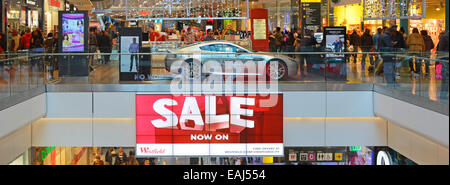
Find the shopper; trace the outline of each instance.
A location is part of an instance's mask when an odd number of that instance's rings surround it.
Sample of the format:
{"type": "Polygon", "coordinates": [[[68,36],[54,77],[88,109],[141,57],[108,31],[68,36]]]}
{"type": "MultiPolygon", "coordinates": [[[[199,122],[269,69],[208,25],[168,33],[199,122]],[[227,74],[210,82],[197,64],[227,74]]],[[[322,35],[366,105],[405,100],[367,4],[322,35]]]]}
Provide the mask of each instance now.
{"type": "Polygon", "coordinates": [[[99,48],[104,57],[104,64],[108,64],[110,61],[110,55],[112,51],[112,40],[111,36],[106,32],[108,31],[103,31],[101,37],[100,36],[99,48]]]}
{"type": "Polygon", "coordinates": [[[368,55],[368,51],[369,53],[373,47],[373,38],[371,34],[369,29],[365,29],[365,30],[362,36],[361,37],[361,48],[362,52],[364,52],[362,56],[362,63],[361,61],[362,73],[364,76],[365,72],[365,65],[367,54],[369,57],[370,65],[373,65],[374,63],[374,59],[372,55],[368,55]]]}
{"type": "Polygon", "coordinates": [[[89,69],[92,73],[94,70],[94,65],[95,53],[97,53],[98,45],[98,41],[97,36],[95,32],[96,32],[96,28],[94,27],[90,27],[89,30],[89,38],[88,42],[89,46],[89,69]]]}
{"type": "Polygon", "coordinates": [[[104,165],[103,159],[102,161],[101,158],[98,154],[97,156],[96,154],[95,159],[93,163],[93,165],[104,165]]]}
{"type": "Polygon", "coordinates": [[[269,46],[270,52],[276,52],[275,37],[273,32],[269,32],[269,46]]]}
{"type": "MultiPolygon", "coordinates": [[[[0,53],[3,55],[6,50],[7,52],[7,41],[4,34],[0,32],[0,53]]],[[[0,56],[1,57],[3,58],[5,56],[0,56]]]]}
{"type": "MultiPolygon", "coordinates": [[[[286,48],[285,52],[293,52],[295,51],[295,47],[294,45],[296,40],[293,32],[289,32],[291,33],[288,33],[288,36],[286,40],[286,48]]],[[[293,54],[289,54],[290,57],[293,57],[293,54]]]]}
{"type": "Polygon", "coordinates": [[[46,65],[48,69],[49,73],[49,80],[53,80],[53,75],[54,69],[53,60],[54,44],[56,42],[53,37],[53,33],[49,33],[47,36],[47,40],[44,43],[45,54],[46,52],[47,54],[45,58],[46,60],[46,65]]]}
{"type": "Polygon", "coordinates": [[[127,165],[139,165],[139,164],[138,160],[137,160],[135,155],[133,151],[130,151],[129,154],[127,165]]]}
{"type": "MultiPolygon", "coordinates": [[[[361,44],[361,39],[359,35],[358,34],[356,29],[353,29],[353,31],[349,38],[350,39],[349,42],[350,40],[350,45],[353,46],[353,51],[350,52],[358,52],[359,50],[359,48],[361,44]]],[[[357,54],[351,54],[352,57],[353,55],[354,63],[358,62],[357,61],[357,54]]]]}
{"type": "Polygon", "coordinates": [[[280,52],[282,51],[283,35],[281,32],[281,28],[280,27],[278,27],[277,26],[276,31],[274,34],[275,41],[274,39],[275,47],[275,52],[280,52]]]}
{"type": "Polygon", "coordinates": [[[116,155],[115,149],[112,147],[110,147],[106,153],[105,155],[105,159],[106,165],[113,165],[114,160],[116,155]]]}
{"type": "Polygon", "coordinates": [[[20,37],[17,32],[18,31],[14,30],[12,32],[12,36],[10,44],[10,51],[13,52],[17,52],[19,50],[20,44],[20,37]]]}
{"type": "Polygon", "coordinates": [[[214,41],[215,40],[214,36],[214,32],[210,29],[207,30],[207,36],[201,41],[214,41]]]}
{"type": "Polygon", "coordinates": [[[128,158],[127,160],[127,156],[125,152],[124,153],[122,146],[121,148],[120,146],[119,151],[116,156],[116,159],[114,165],[123,165],[125,163],[126,165],[128,158]]]}
{"type": "MultiPolygon", "coordinates": [[[[387,53],[382,53],[381,55],[383,59],[383,67],[385,79],[388,87],[394,87],[395,85],[395,64],[393,60],[393,56],[391,54],[387,53]]],[[[397,26],[396,27],[395,25],[383,32],[380,36],[378,43],[378,51],[381,52],[391,52],[393,51],[392,42],[391,36],[393,31],[396,30],[397,26]]]]}
{"type": "MultiPolygon", "coordinates": [[[[406,44],[402,33],[396,30],[394,30],[392,34],[392,40],[393,44],[394,52],[403,52],[406,48],[406,44]]],[[[396,64],[395,69],[396,73],[396,79],[400,79],[400,73],[402,57],[400,56],[398,56],[394,57],[398,60],[394,61],[396,64]]]]}
{"type": "Polygon", "coordinates": [[[44,44],[44,42],[42,34],[38,28],[36,30],[32,32],[31,44],[31,48],[34,49],[39,48],[43,48],[44,44]]]}
{"type": "MultiPolygon", "coordinates": [[[[300,47],[300,51],[303,52],[313,52],[317,43],[313,35],[314,35],[313,31],[311,30],[306,29],[303,37],[301,40],[300,47]]],[[[304,75],[304,67],[303,62],[304,62],[307,64],[305,65],[312,64],[312,60],[311,62],[312,57],[311,54],[301,54],[300,59],[300,71],[303,77],[304,75]]],[[[309,72],[309,68],[307,68],[308,73],[309,72]]]]}
{"type": "Polygon", "coordinates": [[[440,101],[446,101],[448,104],[448,96],[449,90],[448,92],[449,86],[449,62],[448,64],[449,56],[449,32],[447,31],[446,33],[442,35],[438,44],[437,50],[438,58],[441,60],[448,60],[444,62],[441,62],[442,67],[441,72],[442,78],[441,82],[440,101]]]}
{"type": "Polygon", "coordinates": [[[412,56],[416,56],[411,60],[410,60],[409,64],[411,72],[411,77],[414,77],[419,78],[420,76],[421,66],[421,62],[420,60],[415,58],[415,57],[419,57],[421,53],[425,50],[425,45],[423,37],[419,34],[419,32],[417,28],[412,29],[412,34],[408,37],[407,42],[407,47],[412,56]],[[415,62],[415,71],[414,68],[414,63],[412,62],[415,62]]]}
{"type": "Polygon", "coordinates": [[[186,44],[187,45],[195,43],[198,38],[196,34],[192,32],[192,28],[190,26],[187,30],[187,32],[185,32],[184,36],[184,40],[186,44]]]}
{"type": "Polygon", "coordinates": [[[30,49],[31,47],[32,33],[31,35],[30,31],[31,33],[30,28],[26,28],[26,30],[22,37],[21,36],[20,47],[22,49],[30,49]]]}
{"type": "Polygon", "coordinates": [[[430,73],[429,71],[430,69],[431,51],[435,47],[434,43],[432,39],[428,34],[427,30],[422,30],[421,33],[422,36],[425,44],[425,49],[423,54],[425,66],[425,76],[428,77],[429,77],[430,73]]]}
{"type": "Polygon", "coordinates": [[[203,41],[203,40],[205,37],[204,33],[201,29],[198,33],[197,38],[196,42],[197,41],[203,41]]]}

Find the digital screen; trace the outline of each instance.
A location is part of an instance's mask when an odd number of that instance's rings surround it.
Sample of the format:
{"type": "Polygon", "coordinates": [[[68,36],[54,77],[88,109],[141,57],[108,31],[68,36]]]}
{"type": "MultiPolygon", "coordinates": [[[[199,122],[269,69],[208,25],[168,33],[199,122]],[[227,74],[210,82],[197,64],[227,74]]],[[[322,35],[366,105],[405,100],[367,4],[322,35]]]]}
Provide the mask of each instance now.
{"type": "Polygon", "coordinates": [[[330,53],[325,56],[329,58],[334,57],[344,57],[344,54],[336,54],[339,53],[345,52],[346,47],[345,32],[345,28],[335,27],[337,28],[331,28],[325,27],[324,35],[325,43],[325,50],[330,53]]]}
{"type": "Polygon", "coordinates": [[[122,53],[120,60],[121,62],[120,72],[132,72],[137,73],[139,69],[139,56],[136,54],[140,52],[140,44],[139,37],[137,36],[121,36],[120,41],[120,53],[122,53]]]}
{"type": "Polygon", "coordinates": [[[84,52],[85,47],[84,44],[84,36],[85,32],[84,19],[84,14],[62,14],[62,52],[84,52]]]}
{"type": "Polygon", "coordinates": [[[181,95],[177,96],[169,95],[136,95],[136,153],[138,157],[161,156],[187,156],[191,155],[206,156],[284,156],[283,139],[283,98],[281,94],[277,94],[269,96],[253,95],[203,95],[199,96],[181,95]]]}

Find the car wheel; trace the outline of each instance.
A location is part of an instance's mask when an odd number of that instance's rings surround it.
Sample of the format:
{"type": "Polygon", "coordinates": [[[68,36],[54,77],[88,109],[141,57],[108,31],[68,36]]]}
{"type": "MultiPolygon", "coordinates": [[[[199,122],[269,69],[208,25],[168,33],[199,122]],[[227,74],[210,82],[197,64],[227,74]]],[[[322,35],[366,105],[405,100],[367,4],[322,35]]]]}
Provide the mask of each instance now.
{"type": "Polygon", "coordinates": [[[287,67],[284,63],[284,62],[276,60],[272,60],[274,61],[269,61],[266,65],[266,73],[267,79],[276,80],[281,80],[286,79],[287,75],[288,72],[287,67]]]}

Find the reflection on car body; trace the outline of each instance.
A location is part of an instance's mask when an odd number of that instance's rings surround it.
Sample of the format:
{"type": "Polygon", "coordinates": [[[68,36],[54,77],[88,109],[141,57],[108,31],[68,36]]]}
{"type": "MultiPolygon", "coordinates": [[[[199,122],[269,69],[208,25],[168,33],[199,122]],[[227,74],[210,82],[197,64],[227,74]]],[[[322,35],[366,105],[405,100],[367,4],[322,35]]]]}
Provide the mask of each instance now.
{"type": "Polygon", "coordinates": [[[287,77],[296,75],[298,65],[296,61],[285,56],[273,56],[256,52],[253,52],[232,43],[224,41],[212,41],[208,42],[196,43],[182,47],[170,52],[165,58],[165,67],[169,72],[175,61],[183,61],[187,63],[191,66],[194,65],[194,60],[197,60],[194,54],[200,56],[200,63],[203,67],[209,61],[214,61],[220,63],[222,66],[222,70],[225,64],[229,62],[241,62],[246,63],[251,61],[258,65],[264,65],[263,71],[257,71],[258,68],[249,70],[251,71],[255,70],[256,72],[238,71],[234,71],[231,73],[226,73],[225,71],[219,72],[215,72],[215,74],[224,75],[232,75],[237,76],[241,75],[248,76],[252,76],[265,75],[272,80],[277,80],[286,79],[287,77]]]}

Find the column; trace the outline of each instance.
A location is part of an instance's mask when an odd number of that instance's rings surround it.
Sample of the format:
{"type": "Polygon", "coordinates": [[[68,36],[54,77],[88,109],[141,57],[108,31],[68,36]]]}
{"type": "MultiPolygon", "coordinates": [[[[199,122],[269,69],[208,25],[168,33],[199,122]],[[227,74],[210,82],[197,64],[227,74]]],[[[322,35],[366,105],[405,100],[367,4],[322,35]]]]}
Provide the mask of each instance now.
{"type": "Polygon", "coordinates": [[[400,22],[400,27],[403,27],[404,31],[405,29],[405,34],[409,35],[409,19],[401,19],[400,22]]]}
{"type": "Polygon", "coordinates": [[[279,5],[279,1],[277,0],[276,1],[276,24],[277,22],[276,27],[281,27],[280,24],[280,11],[279,7],[280,9],[279,5]]]}
{"type": "Polygon", "coordinates": [[[2,29],[7,26],[3,25],[5,24],[5,21],[2,20],[5,20],[4,15],[7,15],[4,12],[4,1],[6,0],[0,0],[0,21],[1,19],[0,23],[1,21],[0,26],[0,32],[4,32],[6,31],[2,29]]]}
{"type": "Polygon", "coordinates": [[[446,3],[445,6],[445,29],[447,33],[449,30],[449,0],[446,0],[445,3],[446,3]]]}

